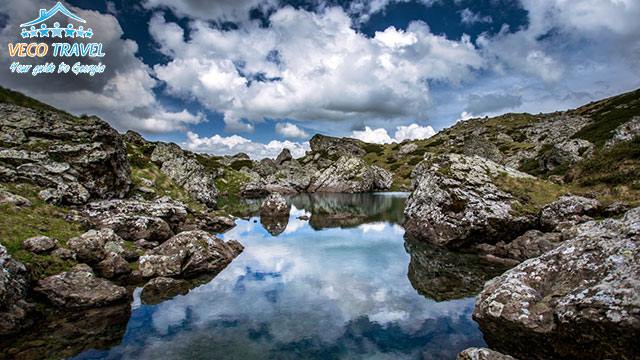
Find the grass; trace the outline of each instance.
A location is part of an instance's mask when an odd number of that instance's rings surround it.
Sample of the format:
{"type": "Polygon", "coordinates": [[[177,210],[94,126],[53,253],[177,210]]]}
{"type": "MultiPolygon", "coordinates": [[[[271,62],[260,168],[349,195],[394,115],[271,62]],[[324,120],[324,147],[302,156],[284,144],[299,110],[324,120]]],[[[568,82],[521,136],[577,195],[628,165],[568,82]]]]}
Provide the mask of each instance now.
{"type": "Polygon", "coordinates": [[[634,190],[640,190],[640,137],[636,137],[631,141],[618,144],[608,150],[602,150],[597,153],[591,158],[581,161],[571,172],[573,181],[583,186],[595,186],[601,184],[611,186],[625,185],[634,190]]]}
{"type": "Polygon", "coordinates": [[[502,174],[494,178],[494,183],[501,189],[511,194],[518,202],[512,208],[515,216],[526,215],[535,215],[546,205],[554,201],[562,195],[568,192],[568,189],[560,185],[549,182],[544,180],[532,178],[515,178],[502,174]]]}
{"type": "Polygon", "coordinates": [[[47,204],[38,198],[37,194],[40,189],[36,186],[24,184],[17,185],[13,184],[3,184],[4,188],[11,192],[28,198],[32,203],[32,207],[19,208],[12,205],[0,205],[0,241],[15,259],[24,263],[29,270],[33,279],[39,279],[68,270],[76,264],[74,261],[63,260],[50,255],[37,255],[23,249],[22,244],[24,240],[37,236],[46,236],[57,239],[61,247],[66,247],[67,240],[80,235],[85,231],[79,223],[70,222],[64,219],[68,209],[47,204]]]}
{"type": "Polygon", "coordinates": [[[44,103],[40,102],[19,92],[14,91],[1,87],[0,88],[0,102],[12,104],[32,109],[37,111],[63,113],[61,114],[69,115],[69,114],[44,103]]]}

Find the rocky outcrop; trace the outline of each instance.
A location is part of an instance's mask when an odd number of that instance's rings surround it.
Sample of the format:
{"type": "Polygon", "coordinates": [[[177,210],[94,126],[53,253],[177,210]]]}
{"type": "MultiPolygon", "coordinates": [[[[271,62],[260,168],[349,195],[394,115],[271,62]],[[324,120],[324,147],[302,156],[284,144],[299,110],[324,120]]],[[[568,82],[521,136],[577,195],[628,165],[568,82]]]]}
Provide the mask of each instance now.
{"type": "Polygon", "coordinates": [[[593,153],[595,146],[588,141],[580,139],[568,139],[556,144],[551,145],[551,149],[543,154],[539,160],[539,166],[541,171],[547,172],[551,172],[561,167],[565,167],[570,166],[586,158],[590,157],[593,153]]]}
{"type": "Polygon", "coordinates": [[[21,263],[13,259],[8,253],[6,248],[0,244],[0,335],[4,336],[21,330],[29,324],[29,313],[33,308],[26,300],[29,284],[29,276],[26,267],[21,263]]]}
{"type": "Polygon", "coordinates": [[[95,117],[78,118],[59,112],[43,112],[8,104],[0,104],[0,142],[3,146],[0,150],[0,181],[13,182],[30,182],[47,189],[40,196],[49,202],[67,204],[84,204],[91,198],[101,199],[125,196],[131,184],[130,171],[125,149],[120,135],[105,122],[95,117]]]}
{"type": "Polygon", "coordinates": [[[45,296],[50,302],[57,306],[67,308],[79,308],[100,307],[128,299],[128,293],[126,289],[112,283],[107,280],[96,277],[90,267],[84,264],[79,264],[70,270],[38,281],[34,291],[45,296]]]}
{"type": "Polygon", "coordinates": [[[248,198],[256,198],[263,197],[271,193],[292,194],[297,193],[306,192],[311,180],[312,175],[317,171],[313,164],[302,165],[299,161],[292,159],[284,162],[279,166],[273,168],[272,171],[267,171],[267,162],[264,160],[260,162],[258,168],[259,172],[253,174],[251,181],[244,185],[241,192],[242,196],[248,198]],[[265,173],[268,172],[266,176],[259,175],[259,173],[265,173]]]}
{"type": "Polygon", "coordinates": [[[288,217],[290,212],[291,206],[287,201],[281,194],[276,193],[268,196],[262,203],[260,209],[260,217],[288,217]]]}
{"type": "Polygon", "coordinates": [[[338,138],[317,134],[311,138],[310,145],[312,152],[322,154],[330,157],[335,156],[339,157],[344,156],[351,156],[356,157],[363,156],[367,153],[362,147],[365,143],[359,140],[348,138],[338,138]]]}
{"type": "Polygon", "coordinates": [[[157,304],[161,302],[172,298],[178,295],[184,295],[188,293],[190,289],[189,283],[185,280],[162,277],[157,277],[147,282],[144,286],[141,293],[141,299],[144,304],[157,304]]]}
{"type": "Polygon", "coordinates": [[[592,220],[591,216],[595,215],[601,207],[601,205],[598,200],[579,196],[567,195],[561,197],[557,200],[543,207],[540,213],[540,222],[542,227],[548,231],[552,231],[558,229],[565,229],[577,224],[592,220]]]}
{"type": "Polygon", "coordinates": [[[31,201],[23,197],[2,189],[0,189],[0,205],[10,204],[14,205],[18,207],[28,207],[32,206],[31,201]]]}
{"type": "Polygon", "coordinates": [[[418,150],[418,146],[415,144],[411,143],[401,146],[398,152],[399,157],[400,156],[404,156],[408,155],[417,150],[418,150]]]}
{"type": "Polygon", "coordinates": [[[516,360],[516,359],[508,355],[503,354],[490,349],[484,348],[470,348],[463,351],[458,355],[457,360],[516,360]]]}
{"type": "Polygon", "coordinates": [[[413,191],[407,202],[405,213],[407,220],[405,226],[407,237],[427,241],[437,245],[453,248],[460,248],[479,243],[493,243],[506,238],[512,239],[535,225],[536,219],[532,216],[515,216],[512,208],[520,203],[512,195],[495,185],[493,179],[499,175],[517,179],[533,178],[531,176],[476,156],[470,157],[457,154],[442,154],[429,156],[414,169],[413,191]]]}
{"type": "Polygon", "coordinates": [[[155,148],[151,156],[151,160],[159,164],[162,172],[173,180],[177,184],[182,187],[195,199],[210,207],[215,208],[217,203],[218,190],[215,185],[215,176],[206,170],[204,166],[196,160],[194,155],[183,150],[177,144],[158,143],[155,148]]]}
{"type": "Polygon", "coordinates": [[[243,248],[241,244],[234,240],[225,241],[204,231],[186,231],[173,237],[159,246],[149,251],[138,259],[138,268],[141,276],[146,278],[162,276],[169,277],[188,277],[203,273],[217,273],[223,269],[238,255],[242,252],[243,248]]]}
{"type": "Polygon", "coordinates": [[[25,250],[30,251],[36,253],[44,253],[52,251],[58,247],[58,241],[50,238],[46,236],[38,236],[40,237],[35,237],[24,240],[22,245],[25,250]]]}
{"type": "Polygon", "coordinates": [[[280,152],[280,153],[275,160],[275,163],[279,166],[280,166],[286,162],[292,160],[293,158],[291,153],[289,149],[285,148],[280,152]]]}
{"type": "Polygon", "coordinates": [[[308,189],[309,192],[352,193],[382,191],[390,189],[393,181],[393,175],[387,171],[377,166],[369,166],[362,158],[343,156],[313,179],[308,189]]]}
{"type": "Polygon", "coordinates": [[[612,138],[607,141],[605,145],[605,149],[609,149],[620,143],[630,141],[634,138],[640,135],[640,116],[637,116],[632,119],[616,128],[612,137],[612,138]]]}
{"type": "Polygon", "coordinates": [[[578,225],[565,232],[567,239],[558,247],[537,258],[528,260],[487,283],[476,302],[474,318],[479,324],[490,347],[502,352],[529,359],[568,358],[601,359],[610,358],[627,359],[636,358],[640,351],[640,347],[637,338],[640,333],[640,281],[640,207],[626,213],[621,220],[609,219],[599,222],[593,221],[578,225]]]}

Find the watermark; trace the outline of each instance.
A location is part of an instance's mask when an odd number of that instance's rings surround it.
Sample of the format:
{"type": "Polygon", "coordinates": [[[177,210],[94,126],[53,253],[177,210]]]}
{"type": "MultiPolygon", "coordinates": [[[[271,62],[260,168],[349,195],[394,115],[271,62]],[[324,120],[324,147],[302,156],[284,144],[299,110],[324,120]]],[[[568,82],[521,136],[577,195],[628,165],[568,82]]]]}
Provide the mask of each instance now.
{"type": "Polygon", "coordinates": [[[100,62],[96,64],[81,63],[70,58],[102,58],[106,55],[103,51],[103,44],[99,42],[85,42],[91,40],[95,34],[92,28],[88,26],[86,21],[69,10],[59,1],[55,6],[48,10],[40,9],[38,18],[25,23],[21,24],[19,36],[23,42],[8,43],[8,54],[12,59],[19,58],[30,59],[47,58],[56,60],[42,64],[30,64],[13,61],[10,66],[10,72],[18,74],[29,74],[36,76],[43,74],[71,74],[80,75],[85,74],[91,76],[104,73],[106,66],[100,62]],[[50,26],[45,23],[58,14],[64,15],[70,22],[64,27],[57,21],[50,26]],[[65,59],[69,64],[62,60],[65,59]]]}

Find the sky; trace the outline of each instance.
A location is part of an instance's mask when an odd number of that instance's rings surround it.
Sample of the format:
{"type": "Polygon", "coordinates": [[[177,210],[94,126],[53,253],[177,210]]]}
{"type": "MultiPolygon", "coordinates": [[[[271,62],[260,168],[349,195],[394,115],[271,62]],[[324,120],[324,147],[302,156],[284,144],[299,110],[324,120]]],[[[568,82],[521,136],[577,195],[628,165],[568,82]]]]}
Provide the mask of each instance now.
{"type": "Polygon", "coordinates": [[[588,102],[640,87],[640,1],[634,0],[282,0],[115,0],[111,1],[75,0],[62,3],[85,20],[96,32],[92,41],[103,43],[106,56],[100,60],[107,66],[105,73],[93,76],[60,74],[33,76],[12,73],[6,44],[19,42],[20,24],[37,17],[38,9],[52,7],[56,2],[45,0],[2,0],[0,8],[0,84],[22,92],[74,114],[96,114],[120,131],[135,130],[152,140],[172,141],[190,150],[222,155],[244,152],[257,159],[276,156],[283,147],[291,149],[295,157],[303,155],[313,134],[355,137],[369,142],[386,143],[428,137],[459,120],[514,112],[549,112],[577,107],[588,102]]]}

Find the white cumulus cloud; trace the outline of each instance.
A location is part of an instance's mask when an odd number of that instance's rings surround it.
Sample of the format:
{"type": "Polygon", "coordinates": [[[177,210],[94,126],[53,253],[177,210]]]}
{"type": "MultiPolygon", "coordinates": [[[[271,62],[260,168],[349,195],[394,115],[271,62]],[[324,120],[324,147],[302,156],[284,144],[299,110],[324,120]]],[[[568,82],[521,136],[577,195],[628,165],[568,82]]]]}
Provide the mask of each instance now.
{"type": "Polygon", "coordinates": [[[302,143],[287,141],[281,141],[273,140],[265,144],[253,141],[238,135],[233,135],[228,137],[224,137],[217,134],[210,137],[204,137],[192,132],[187,132],[187,140],[182,146],[190,151],[207,153],[217,155],[234,155],[238,153],[245,153],[255,160],[266,158],[275,158],[285,148],[290,150],[294,158],[298,158],[304,156],[306,151],[310,149],[309,142],[302,143]]]}
{"type": "Polygon", "coordinates": [[[275,128],[276,132],[277,133],[287,138],[305,138],[309,136],[308,133],[303,130],[294,124],[288,123],[278,123],[275,128]]]}
{"type": "Polygon", "coordinates": [[[407,140],[423,139],[428,138],[436,134],[435,130],[430,126],[421,126],[415,123],[407,126],[397,126],[393,139],[388,133],[386,129],[382,128],[373,129],[367,126],[366,126],[364,130],[357,130],[353,131],[350,137],[370,143],[374,143],[381,144],[401,142],[407,140]]]}

